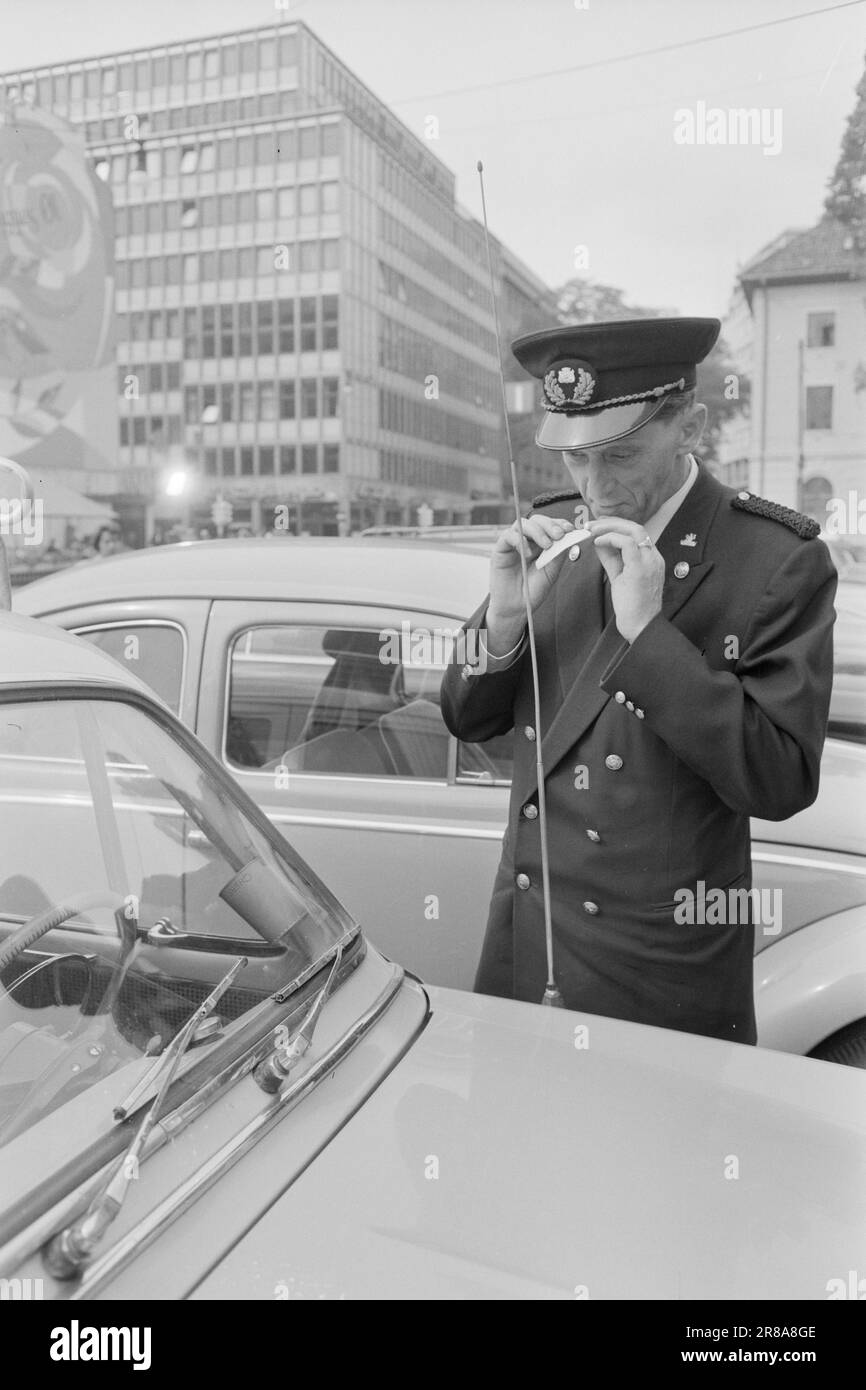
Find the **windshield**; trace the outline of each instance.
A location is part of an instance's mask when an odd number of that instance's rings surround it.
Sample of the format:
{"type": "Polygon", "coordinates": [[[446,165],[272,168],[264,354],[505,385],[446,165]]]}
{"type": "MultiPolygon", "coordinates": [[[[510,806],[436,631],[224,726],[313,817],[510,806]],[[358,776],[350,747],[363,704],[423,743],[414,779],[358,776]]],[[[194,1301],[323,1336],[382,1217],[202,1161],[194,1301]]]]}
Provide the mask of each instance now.
{"type": "Polygon", "coordinates": [[[177,734],[135,705],[120,700],[52,698],[0,705],[0,1145],[121,1070],[128,1081],[131,1065],[160,1054],[238,956],[249,961],[192,1047],[223,1039],[268,997],[307,977],[354,925],[342,908],[285,844],[275,843],[250,819],[239,800],[190,752],[177,734]]]}

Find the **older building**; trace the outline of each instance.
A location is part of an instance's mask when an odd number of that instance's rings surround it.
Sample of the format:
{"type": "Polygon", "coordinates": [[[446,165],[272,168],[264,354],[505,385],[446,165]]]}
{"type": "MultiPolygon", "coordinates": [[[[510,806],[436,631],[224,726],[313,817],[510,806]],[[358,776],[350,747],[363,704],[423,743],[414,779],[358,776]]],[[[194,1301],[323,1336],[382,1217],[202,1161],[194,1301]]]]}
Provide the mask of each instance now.
{"type": "MultiPolygon", "coordinates": [[[[181,517],[198,527],[215,518],[329,534],[381,523],[412,523],[421,505],[443,521],[468,519],[473,502],[502,497],[505,457],[495,334],[482,227],[455,203],[455,175],[431,152],[434,142],[417,138],[303,24],[296,22],[62,64],[2,78],[7,92],[82,123],[97,170],[111,187],[116,215],[118,372],[121,418],[116,485],[112,495],[143,538],[164,517],[181,517]]],[[[547,310],[547,287],[494,240],[496,294],[547,310]]]]}
{"type": "Polygon", "coordinates": [[[857,535],[859,522],[857,496],[862,493],[866,436],[866,258],[845,226],[827,217],[809,230],[785,232],[741,270],[725,332],[735,358],[752,380],[750,416],[726,428],[721,476],[784,504],[802,509],[831,530],[857,535]]]}

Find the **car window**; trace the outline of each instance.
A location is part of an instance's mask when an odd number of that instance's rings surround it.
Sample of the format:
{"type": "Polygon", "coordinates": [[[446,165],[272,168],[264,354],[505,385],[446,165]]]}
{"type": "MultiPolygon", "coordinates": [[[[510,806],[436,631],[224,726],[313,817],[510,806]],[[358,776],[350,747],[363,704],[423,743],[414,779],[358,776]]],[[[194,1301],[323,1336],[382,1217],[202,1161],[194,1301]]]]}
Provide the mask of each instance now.
{"type": "Polygon", "coordinates": [[[846,577],[839,582],[836,599],[836,621],[834,629],[834,679],[829,716],[829,734],[833,736],[859,742],[866,742],[866,584],[846,577]]]}
{"type": "Polygon", "coordinates": [[[513,729],[507,733],[493,738],[481,744],[459,742],[457,758],[457,781],[464,783],[489,783],[510,782],[512,778],[513,760],[513,729]]]}
{"type": "Polygon", "coordinates": [[[184,668],[185,645],[183,632],[175,625],[152,623],[132,623],[75,629],[76,633],[122,663],[155,691],[176,714],[180,709],[184,668]]]}
{"type": "Polygon", "coordinates": [[[224,743],[225,760],[234,767],[324,774],[446,779],[448,768],[449,735],[441,716],[438,696],[444,665],[412,643],[412,630],[344,628],[300,624],[264,626],[242,632],[233,642],[229,659],[229,694],[224,743]]]}
{"type": "Polygon", "coordinates": [[[285,843],[272,843],[237,800],[180,739],[146,712],[121,700],[43,698],[0,704],[0,1054],[4,1059],[4,1084],[0,1089],[0,1143],[128,1063],[162,1050],[223,974],[233,957],[249,957],[242,976],[221,1003],[214,1035],[266,1000],[276,989],[293,987],[346,932],[348,917],[285,843]],[[61,735],[63,759],[50,756],[61,735]]]}

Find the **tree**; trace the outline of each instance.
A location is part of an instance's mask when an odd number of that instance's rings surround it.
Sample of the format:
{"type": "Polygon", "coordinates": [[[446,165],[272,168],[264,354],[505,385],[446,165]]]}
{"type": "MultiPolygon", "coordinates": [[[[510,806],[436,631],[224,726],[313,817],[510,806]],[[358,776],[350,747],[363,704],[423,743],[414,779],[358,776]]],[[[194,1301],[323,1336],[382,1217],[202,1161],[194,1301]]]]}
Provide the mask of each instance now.
{"type": "Polygon", "coordinates": [[[866,252],[866,69],[856,88],[857,100],[848,120],[835,170],[830,180],[824,206],[826,215],[848,227],[852,232],[857,250],[866,252]]]}

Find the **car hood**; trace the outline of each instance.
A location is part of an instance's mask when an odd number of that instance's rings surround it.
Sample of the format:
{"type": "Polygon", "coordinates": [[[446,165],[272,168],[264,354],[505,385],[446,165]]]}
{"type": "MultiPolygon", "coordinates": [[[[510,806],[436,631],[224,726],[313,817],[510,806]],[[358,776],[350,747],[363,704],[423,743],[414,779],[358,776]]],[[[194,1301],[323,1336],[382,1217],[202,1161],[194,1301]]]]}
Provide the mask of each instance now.
{"type": "Polygon", "coordinates": [[[663,1030],[444,990],[429,990],[433,1013],[425,1030],[375,1092],[269,1211],[194,1291],[193,1298],[314,1299],[606,1299],[825,1298],[828,1282],[866,1265],[866,1202],[862,1177],[866,1123],[866,1076],[852,1069],[663,1030]]]}

